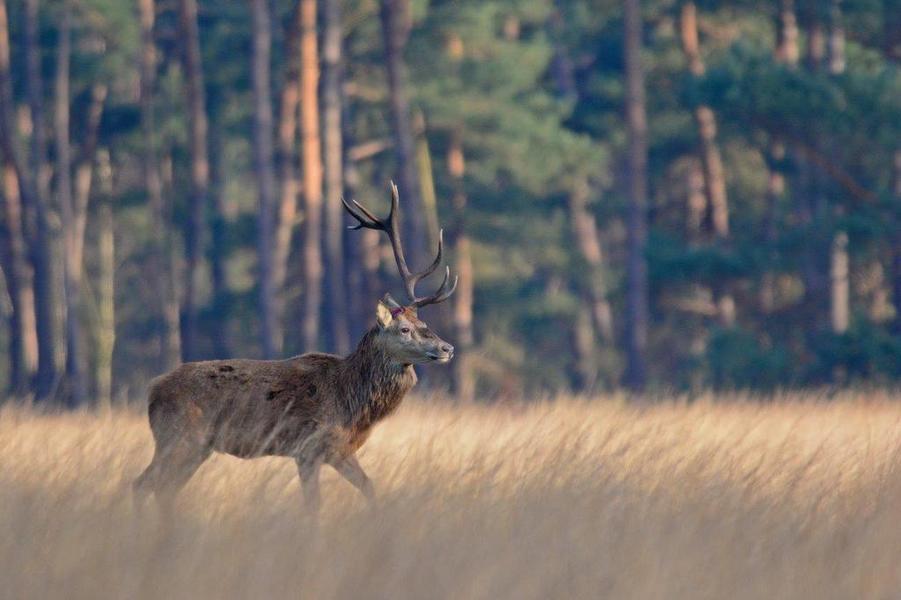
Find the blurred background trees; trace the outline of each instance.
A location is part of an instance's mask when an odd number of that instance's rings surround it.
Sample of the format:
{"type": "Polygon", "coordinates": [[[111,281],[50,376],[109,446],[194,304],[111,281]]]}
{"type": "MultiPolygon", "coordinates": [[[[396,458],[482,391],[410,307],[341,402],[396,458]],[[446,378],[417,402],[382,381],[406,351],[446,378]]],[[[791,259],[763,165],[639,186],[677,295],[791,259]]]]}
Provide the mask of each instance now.
{"type": "Polygon", "coordinates": [[[277,357],[314,349],[346,352],[369,324],[376,297],[399,288],[388,249],[374,232],[346,233],[339,199],[352,196],[385,210],[391,178],[400,186],[406,240],[415,268],[429,259],[443,225],[448,262],[462,280],[452,302],[424,316],[460,348],[452,369],[427,373],[428,386],[450,389],[462,400],[613,388],[752,388],[896,381],[901,373],[901,45],[898,8],[887,0],[794,1],[554,0],[133,0],[0,0],[0,230],[2,383],[12,393],[74,405],[137,396],[152,377],[182,360],[229,356],[277,357]]]}

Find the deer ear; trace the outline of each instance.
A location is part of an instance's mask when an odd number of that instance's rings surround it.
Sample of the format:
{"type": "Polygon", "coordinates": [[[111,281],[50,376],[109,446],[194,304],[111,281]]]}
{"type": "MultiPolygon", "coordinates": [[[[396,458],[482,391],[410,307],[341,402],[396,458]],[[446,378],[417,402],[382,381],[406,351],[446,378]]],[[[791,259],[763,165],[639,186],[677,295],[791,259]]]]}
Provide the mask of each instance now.
{"type": "Polygon", "coordinates": [[[403,308],[401,304],[396,301],[391,295],[390,293],[386,293],[383,297],[381,301],[383,303],[390,309],[395,312],[403,308]]]}
{"type": "Polygon", "coordinates": [[[376,315],[379,326],[383,329],[387,328],[391,324],[394,319],[391,308],[386,304],[384,300],[380,300],[377,305],[376,315]]]}

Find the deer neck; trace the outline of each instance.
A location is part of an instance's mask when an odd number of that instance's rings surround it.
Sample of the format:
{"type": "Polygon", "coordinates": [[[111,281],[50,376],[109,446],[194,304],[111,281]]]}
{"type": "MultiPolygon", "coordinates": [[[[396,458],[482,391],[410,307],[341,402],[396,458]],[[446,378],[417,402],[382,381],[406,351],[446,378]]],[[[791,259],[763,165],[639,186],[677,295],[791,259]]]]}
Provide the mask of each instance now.
{"type": "Polygon", "coordinates": [[[343,361],[341,383],[345,388],[343,396],[346,401],[347,419],[352,424],[369,425],[393,412],[399,405],[406,393],[415,385],[417,378],[412,365],[399,363],[386,354],[377,344],[378,328],[372,328],[364,336],[353,353],[343,361]]]}

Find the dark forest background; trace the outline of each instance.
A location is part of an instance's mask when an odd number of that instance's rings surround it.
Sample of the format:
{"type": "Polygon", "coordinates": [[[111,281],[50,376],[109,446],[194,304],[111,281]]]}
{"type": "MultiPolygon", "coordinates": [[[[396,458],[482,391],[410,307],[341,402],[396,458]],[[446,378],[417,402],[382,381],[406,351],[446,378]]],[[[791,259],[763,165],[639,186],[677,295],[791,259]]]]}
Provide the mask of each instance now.
{"type": "Polygon", "coordinates": [[[345,353],[371,322],[377,297],[400,288],[389,247],[376,231],[349,232],[339,199],[352,197],[384,215],[390,179],[400,187],[405,242],[414,267],[426,265],[445,226],[446,258],[461,281],[453,299],[420,315],[459,349],[451,368],[426,370],[426,386],[451,389],[461,400],[531,396],[560,390],[754,388],[893,382],[901,375],[901,12],[896,0],[559,1],[545,0],[0,0],[0,228],[2,381],[12,394],[74,405],[135,397],[152,377],[184,360],[234,356],[279,357],[314,349],[345,353]]]}

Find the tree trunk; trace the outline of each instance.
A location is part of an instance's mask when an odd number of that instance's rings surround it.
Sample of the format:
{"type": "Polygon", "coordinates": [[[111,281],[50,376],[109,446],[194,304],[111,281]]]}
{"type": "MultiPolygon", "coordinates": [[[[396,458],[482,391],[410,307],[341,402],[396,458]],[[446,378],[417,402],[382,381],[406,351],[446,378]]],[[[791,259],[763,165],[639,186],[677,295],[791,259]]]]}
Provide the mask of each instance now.
{"type": "Polygon", "coordinates": [[[71,6],[69,0],[63,0],[57,55],[57,67],[55,89],[55,138],[57,165],[57,191],[62,223],[64,251],[64,295],[66,306],[66,376],[67,382],[66,399],[69,406],[74,407],[83,403],[86,398],[86,391],[82,368],[80,309],[80,282],[81,266],[76,260],[78,252],[76,216],[71,179],[71,152],[69,135],[70,117],[70,76],[69,72],[71,49],[71,6]]]}
{"type": "Polygon", "coordinates": [[[831,324],[833,333],[842,334],[846,332],[849,326],[850,314],[850,296],[849,273],[848,240],[847,233],[839,232],[834,235],[830,256],[831,306],[831,324]]]}
{"type": "Polygon", "coordinates": [[[302,155],[303,193],[305,213],[303,252],[304,288],[304,301],[302,321],[302,343],[305,351],[315,351],[319,341],[319,329],[323,268],[321,255],[322,169],[318,97],[319,64],[317,42],[317,0],[300,0],[300,94],[302,155]]]}
{"type": "MultiPolygon", "coordinates": [[[[378,231],[364,228],[352,236],[344,236],[350,246],[347,272],[352,291],[350,298],[351,312],[353,316],[355,335],[362,335],[371,325],[375,300],[381,296],[379,271],[380,261],[380,235],[378,231]]],[[[353,198],[358,187],[360,178],[355,159],[350,156],[349,147],[355,139],[349,125],[351,120],[346,115],[343,120],[345,148],[345,167],[344,171],[345,185],[349,197],[353,198]]],[[[347,111],[349,103],[344,103],[343,108],[347,111]]]]}
{"type": "Polygon", "coordinates": [[[591,312],[587,306],[581,304],[578,309],[577,317],[573,324],[573,344],[576,356],[575,389],[580,392],[586,393],[593,390],[598,378],[598,367],[595,349],[596,345],[591,312]]]}
{"type": "Polygon", "coordinates": [[[275,178],[273,162],[273,119],[270,86],[270,63],[272,31],[268,0],[252,0],[253,26],[253,80],[254,102],[254,156],[259,198],[258,213],[258,263],[261,323],[261,345],[264,358],[269,359],[276,357],[274,333],[278,326],[275,301],[276,292],[272,276],[273,263],[275,213],[275,178]]]}
{"type": "Polygon", "coordinates": [[[568,195],[570,224],[582,260],[586,267],[579,279],[582,294],[586,296],[590,307],[588,324],[597,330],[605,344],[613,344],[615,340],[611,307],[607,299],[607,289],[604,270],[604,258],[594,217],[587,206],[589,191],[588,184],[584,179],[580,179],[568,195]]]}
{"type": "Polygon", "coordinates": [[[74,206],[73,210],[75,230],[73,263],[78,267],[77,279],[80,281],[82,277],[85,233],[88,214],[88,207],[94,170],[94,162],[97,146],[99,130],[108,89],[105,84],[95,83],[91,89],[91,100],[86,117],[85,136],[75,171],[74,206]]]}
{"type": "Polygon", "coordinates": [[[409,31],[409,0],[381,0],[380,12],[384,42],[389,92],[389,106],[391,113],[397,165],[399,192],[406,206],[402,223],[408,256],[412,257],[411,269],[419,258],[426,256],[424,211],[423,210],[416,170],[414,137],[408,98],[406,69],[403,54],[409,31]]]}
{"type": "Polygon", "coordinates": [[[208,198],[210,241],[207,251],[207,258],[210,268],[212,295],[209,311],[216,316],[216,324],[208,328],[206,332],[211,345],[210,358],[226,358],[231,356],[228,321],[231,308],[229,293],[228,273],[226,267],[229,251],[227,236],[228,230],[224,193],[224,175],[222,165],[224,146],[222,126],[217,126],[216,116],[221,114],[221,107],[213,107],[212,102],[207,105],[207,111],[210,116],[209,143],[210,184],[208,198]]]}
{"type": "Polygon", "coordinates": [[[646,384],[646,358],[648,334],[649,305],[648,273],[645,253],[647,241],[647,130],[643,68],[641,60],[642,38],[642,21],[640,0],[625,0],[624,11],[624,45],[626,88],[626,114],[629,142],[628,159],[629,207],[627,227],[627,329],[628,333],[626,383],[632,390],[642,391],[646,384]]]}
{"type": "MultiPolygon", "coordinates": [[[[778,237],[779,216],[785,189],[785,180],[782,165],[785,159],[785,146],[774,136],[770,141],[767,158],[768,166],[768,173],[766,193],[766,208],[764,228],[764,241],[771,260],[776,261],[775,245],[778,237]]],[[[772,313],[775,309],[777,301],[776,292],[776,278],[773,272],[766,270],[763,274],[759,296],[760,309],[765,314],[772,313]]]]}
{"type": "Polygon", "coordinates": [[[466,208],[467,200],[463,178],[465,173],[465,159],[460,130],[452,131],[448,153],[448,171],[453,183],[454,237],[454,261],[459,283],[453,298],[453,314],[456,354],[453,364],[453,392],[460,403],[471,403],[475,398],[476,382],[472,352],[474,343],[473,316],[474,278],[470,244],[466,224],[466,208]]]}
{"type": "Polygon", "coordinates": [[[272,335],[273,346],[276,353],[282,352],[284,339],[287,273],[293,234],[297,219],[299,184],[296,169],[296,144],[299,97],[299,65],[300,3],[298,2],[286,35],[285,65],[286,72],[280,95],[279,120],[278,128],[279,196],[276,224],[272,277],[275,294],[275,318],[277,326],[272,335]]]}
{"type": "Polygon", "coordinates": [[[13,103],[10,73],[10,53],[8,19],[5,1],[0,0],[0,176],[2,180],[3,211],[1,216],[3,229],[2,242],[3,267],[12,308],[10,319],[10,389],[15,392],[25,391],[29,384],[31,375],[37,365],[37,338],[35,326],[34,299],[30,266],[27,261],[25,238],[23,232],[23,196],[27,195],[28,182],[25,178],[17,152],[13,119],[13,103]]]}
{"type": "MultiPolygon", "coordinates": [[[[893,328],[896,335],[901,335],[901,223],[896,220],[890,242],[891,256],[890,271],[892,279],[892,301],[895,312],[893,328]]],[[[895,202],[901,204],[901,150],[896,150],[893,159],[893,195],[895,202]]]]}
{"type": "Polygon", "coordinates": [[[204,214],[209,188],[210,174],[208,148],[208,121],[205,104],[203,78],[197,17],[197,0],[179,0],[179,27],[183,45],[182,56],[187,100],[191,165],[191,187],[187,221],[185,225],[185,244],[186,262],[185,287],[182,314],[182,350],[183,360],[191,360],[197,357],[198,318],[197,291],[200,284],[200,265],[203,244],[204,214]]]}
{"type": "Polygon", "coordinates": [[[140,102],[144,155],[143,176],[152,219],[153,237],[153,253],[150,266],[151,276],[161,296],[160,316],[160,369],[165,372],[175,367],[181,359],[181,343],[179,321],[179,308],[174,269],[171,229],[162,190],[162,184],[157,155],[155,115],[153,100],[155,89],[156,63],[156,48],[153,35],[155,20],[155,0],[139,0],[141,35],[140,84],[140,102]]]}
{"type": "Polygon", "coordinates": [[[329,304],[326,313],[330,336],[331,350],[341,355],[349,354],[350,348],[346,294],[347,282],[344,275],[343,212],[341,201],[343,190],[342,106],[341,87],[342,77],[342,32],[340,6],[340,0],[324,0],[323,64],[323,104],[325,195],[325,245],[327,257],[329,304]]]}
{"type": "Polygon", "coordinates": [[[115,250],[113,210],[111,205],[112,191],[109,181],[105,191],[106,199],[99,208],[98,218],[100,229],[98,239],[98,260],[99,264],[98,285],[97,333],[95,337],[96,351],[96,370],[97,404],[108,410],[112,405],[113,355],[116,337],[115,322],[115,250]]]}
{"type": "Polygon", "coordinates": [[[38,0],[26,0],[24,50],[26,57],[26,83],[28,102],[32,125],[32,133],[30,141],[31,201],[29,209],[33,215],[29,233],[30,255],[34,276],[36,331],[38,343],[38,365],[35,383],[35,396],[37,400],[45,399],[54,388],[57,376],[56,367],[56,323],[57,313],[53,288],[54,275],[52,258],[54,241],[51,236],[48,220],[48,204],[50,197],[50,169],[47,163],[47,142],[43,101],[43,83],[40,66],[40,53],[38,33],[38,0]]]}
{"type": "Polygon", "coordinates": [[[2,214],[0,214],[0,259],[5,277],[11,308],[9,319],[9,351],[10,371],[9,390],[16,394],[26,391],[30,382],[30,377],[37,364],[37,339],[35,330],[33,294],[31,284],[31,274],[26,259],[24,239],[22,233],[22,205],[15,171],[5,159],[2,168],[3,189],[0,199],[2,203],[2,214]]]}
{"type": "Polygon", "coordinates": [[[776,60],[790,66],[797,65],[799,58],[799,47],[798,43],[799,35],[795,10],[794,0],[780,0],[777,22],[777,38],[775,54],[776,60]]]}
{"type": "MultiPolygon", "coordinates": [[[[799,220],[807,229],[803,259],[802,276],[804,284],[804,305],[807,312],[806,319],[816,328],[826,328],[829,322],[830,284],[830,258],[835,248],[831,245],[825,223],[828,214],[824,192],[825,183],[821,169],[806,156],[798,156],[798,188],[801,193],[797,206],[799,220]]],[[[809,5],[806,17],[808,29],[805,60],[806,66],[811,72],[819,72],[824,64],[825,52],[825,35],[816,7],[809,5]]],[[[818,152],[823,150],[821,141],[815,136],[806,142],[818,152]]]]}
{"type": "MultiPolygon", "coordinates": [[[[830,278],[831,292],[830,297],[831,303],[830,310],[832,331],[837,334],[842,334],[846,332],[850,323],[850,291],[849,272],[848,235],[843,231],[836,231],[833,235],[830,256],[830,278]]],[[[840,0],[833,0],[830,15],[828,46],[828,68],[831,75],[835,76],[843,74],[846,62],[844,50],[845,46],[845,37],[840,6],[840,0]]]]}
{"type": "MultiPolygon", "coordinates": [[[[716,139],[716,119],[713,111],[708,105],[698,104],[693,111],[699,138],[699,151],[701,162],[706,202],[710,212],[709,221],[715,240],[722,242],[729,238],[729,210],[724,171],[720,152],[716,139]]],[[[688,63],[690,72],[693,78],[699,78],[705,74],[705,66],[701,56],[699,42],[696,4],[690,0],[682,4],[680,21],[682,47],[688,63]]],[[[714,299],[717,306],[718,318],[721,325],[728,327],[734,325],[734,302],[731,296],[725,289],[726,285],[714,284],[714,299]]]]}

